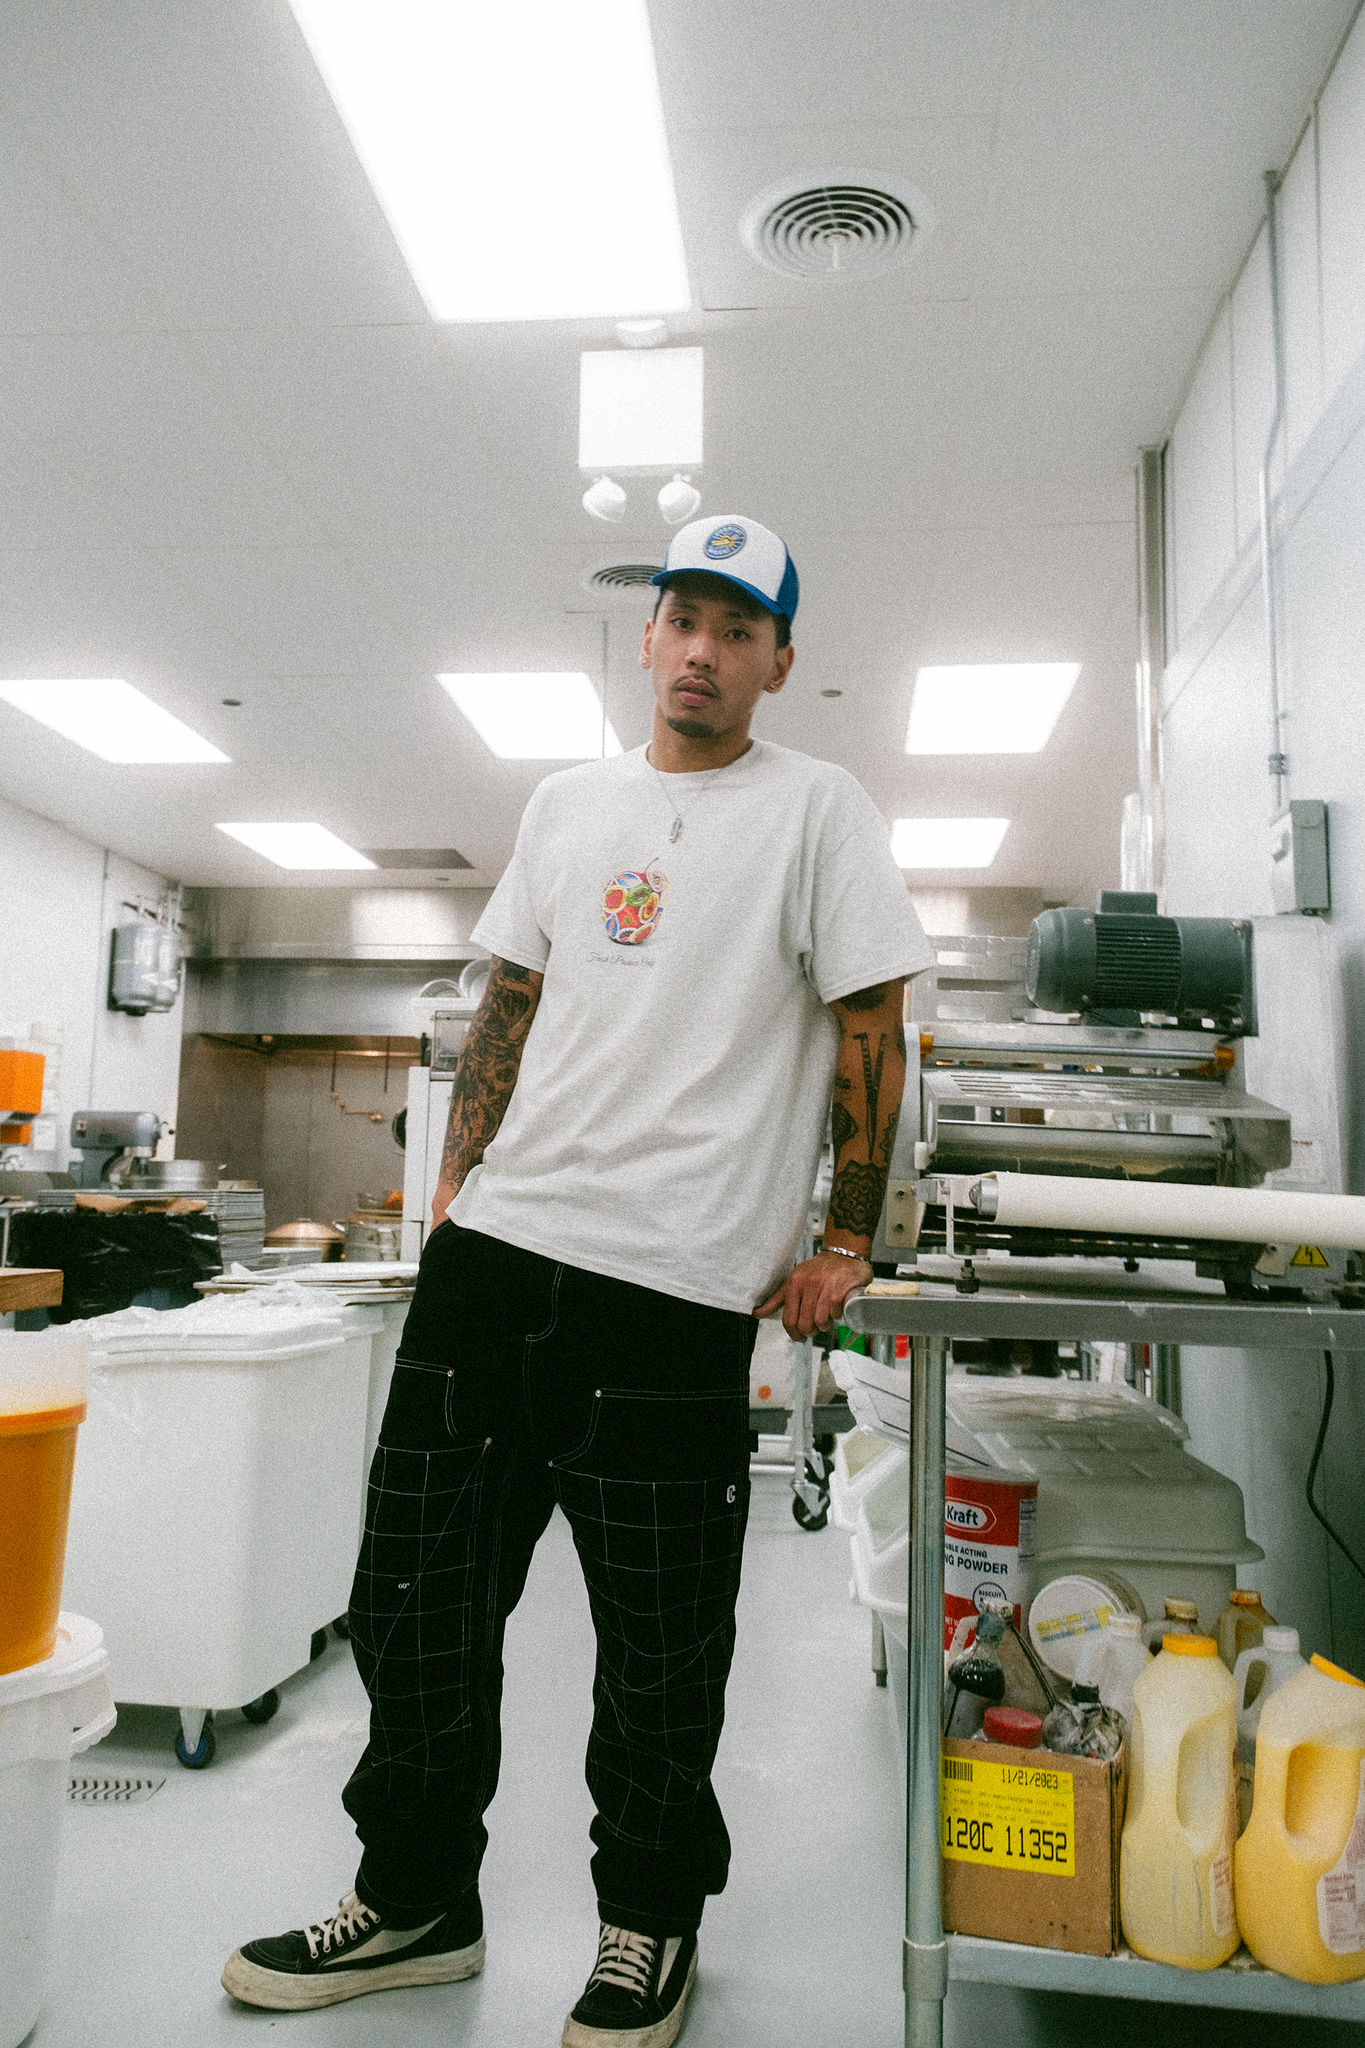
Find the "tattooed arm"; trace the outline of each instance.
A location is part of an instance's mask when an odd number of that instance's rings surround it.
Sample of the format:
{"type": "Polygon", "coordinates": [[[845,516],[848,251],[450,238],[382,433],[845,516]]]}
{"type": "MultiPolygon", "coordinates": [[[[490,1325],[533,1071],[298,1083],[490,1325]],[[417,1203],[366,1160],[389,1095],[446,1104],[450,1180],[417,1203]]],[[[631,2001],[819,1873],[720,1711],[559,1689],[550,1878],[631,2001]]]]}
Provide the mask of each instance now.
{"type": "Polygon", "coordinates": [[[488,982],[461,1049],[453,1090],[438,1185],[433,1202],[432,1228],[445,1221],[447,1210],[471,1168],[482,1160],[484,1151],[498,1131],[517,1080],[524,1046],[539,1003],[543,974],[495,957],[491,963],[488,982]]]}
{"type": "MultiPolygon", "coordinates": [[[[885,1192],[905,1081],[906,1051],[903,1024],[904,982],[898,979],[847,995],[831,1005],[841,1033],[832,1107],[834,1170],[824,1242],[867,1260],[885,1192]]],[[[762,1318],[781,1310],[785,1328],[795,1338],[833,1323],[848,1294],[871,1278],[871,1265],[826,1251],[799,1266],[755,1313],[762,1318]]]]}

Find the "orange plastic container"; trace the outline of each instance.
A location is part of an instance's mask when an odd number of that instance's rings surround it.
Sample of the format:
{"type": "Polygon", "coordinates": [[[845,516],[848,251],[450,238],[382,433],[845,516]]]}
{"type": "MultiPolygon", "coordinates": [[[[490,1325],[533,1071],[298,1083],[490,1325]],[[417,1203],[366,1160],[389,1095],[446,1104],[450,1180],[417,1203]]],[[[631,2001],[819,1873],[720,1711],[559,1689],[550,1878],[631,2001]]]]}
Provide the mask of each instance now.
{"type": "Polygon", "coordinates": [[[84,1417],[88,1379],[88,1338],[64,1328],[38,1333],[0,1332],[0,1675],[49,1658],[55,1649],[78,1427],[84,1417]]]}

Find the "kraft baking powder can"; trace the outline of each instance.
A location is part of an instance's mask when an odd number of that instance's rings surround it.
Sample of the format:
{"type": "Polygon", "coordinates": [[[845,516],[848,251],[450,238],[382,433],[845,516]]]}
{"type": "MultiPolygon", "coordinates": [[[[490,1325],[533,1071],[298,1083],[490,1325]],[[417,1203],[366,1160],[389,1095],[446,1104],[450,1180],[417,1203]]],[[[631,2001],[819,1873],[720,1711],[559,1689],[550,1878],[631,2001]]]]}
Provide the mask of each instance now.
{"type": "Polygon", "coordinates": [[[959,1621],[980,1612],[989,1596],[1009,1600],[1016,1629],[1023,1631],[1031,1593],[1038,1482],[1025,1474],[988,1470],[950,1460],[945,1482],[944,1643],[948,1649],[959,1621]]]}

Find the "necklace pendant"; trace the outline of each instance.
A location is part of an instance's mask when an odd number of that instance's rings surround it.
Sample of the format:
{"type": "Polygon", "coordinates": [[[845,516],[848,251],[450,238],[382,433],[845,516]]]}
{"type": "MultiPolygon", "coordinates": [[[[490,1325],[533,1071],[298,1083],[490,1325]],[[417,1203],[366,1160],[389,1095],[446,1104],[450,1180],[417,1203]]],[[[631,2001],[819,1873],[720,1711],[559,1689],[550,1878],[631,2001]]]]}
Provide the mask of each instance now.
{"type": "Polygon", "coordinates": [[[675,816],[672,826],[669,833],[669,840],[672,844],[677,841],[682,831],[683,821],[681,817],[675,816]]]}

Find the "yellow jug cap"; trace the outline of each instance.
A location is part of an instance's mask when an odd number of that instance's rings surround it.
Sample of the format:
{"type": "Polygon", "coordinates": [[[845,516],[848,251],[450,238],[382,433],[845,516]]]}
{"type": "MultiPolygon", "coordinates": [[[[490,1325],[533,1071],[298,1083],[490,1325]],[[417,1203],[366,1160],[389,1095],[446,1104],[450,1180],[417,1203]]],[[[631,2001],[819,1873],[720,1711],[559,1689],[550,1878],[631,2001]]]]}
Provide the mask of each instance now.
{"type": "Polygon", "coordinates": [[[1166,1634],[1162,1639],[1163,1650],[1179,1656],[1217,1657],[1217,1643],[1211,1637],[1189,1634],[1166,1634]]]}
{"type": "Polygon", "coordinates": [[[1330,1678],[1349,1685],[1365,1689],[1365,1682],[1327,1660],[1317,1653],[1313,1653],[1309,1660],[1312,1667],[1330,1678]]]}

